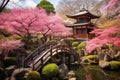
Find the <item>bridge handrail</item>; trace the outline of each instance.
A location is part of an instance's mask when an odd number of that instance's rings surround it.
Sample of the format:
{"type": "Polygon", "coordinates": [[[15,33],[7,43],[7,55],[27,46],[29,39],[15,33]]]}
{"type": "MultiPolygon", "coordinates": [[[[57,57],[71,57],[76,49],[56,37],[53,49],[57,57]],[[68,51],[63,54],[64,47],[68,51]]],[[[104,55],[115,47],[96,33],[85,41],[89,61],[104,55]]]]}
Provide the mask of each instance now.
{"type": "Polygon", "coordinates": [[[68,47],[70,50],[69,46],[60,44],[55,44],[51,43],[53,44],[49,43],[45,43],[45,44],[41,46],[36,49],[31,53],[29,53],[31,54],[27,56],[24,61],[24,66],[29,66],[31,63],[36,71],[37,70],[41,68],[49,59],[50,58],[54,55],[52,54],[56,51],[59,50],[64,51],[64,50],[68,51],[68,47]],[[52,50],[55,49],[57,49],[53,52],[52,50]],[[48,54],[49,53],[51,54],[48,54]],[[35,61],[36,60],[38,61],[35,61]]]}
{"type": "MultiPolygon", "coordinates": [[[[58,50],[61,50],[61,48],[58,48],[60,45],[56,45],[50,48],[50,49],[49,48],[48,51],[41,55],[40,58],[38,59],[38,61],[35,62],[34,65],[36,65],[38,62],[41,62],[39,66],[37,66],[36,68],[33,69],[38,70],[41,68],[41,66],[43,66],[47,60],[48,61],[49,60],[48,57],[52,57],[54,52],[58,51],[58,50]],[[51,49],[56,49],[55,51],[49,54],[48,54],[51,51],[51,49]],[[57,49],[56,48],[57,48],[57,49]],[[45,56],[46,56],[46,57],[45,56]],[[45,57],[45,58],[44,58],[45,57]],[[44,58],[44,59],[43,58],[44,58]],[[48,59],[48,60],[47,59],[48,59]],[[40,65],[41,65],[41,66],[40,65]]],[[[64,51],[68,51],[68,49],[65,48],[64,51]]]]}
{"type": "Polygon", "coordinates": [[[40,53],[46,49],[47,48],[51,46],[49,45],[54,45],[56,44],[46,43],[40,46],[32,52],[25,58],[24,62],[24,66],[28,64],[26,63],[28,63],[32,60],[33,60],[34,57],[40,54],[42,54],[40,53]]]}

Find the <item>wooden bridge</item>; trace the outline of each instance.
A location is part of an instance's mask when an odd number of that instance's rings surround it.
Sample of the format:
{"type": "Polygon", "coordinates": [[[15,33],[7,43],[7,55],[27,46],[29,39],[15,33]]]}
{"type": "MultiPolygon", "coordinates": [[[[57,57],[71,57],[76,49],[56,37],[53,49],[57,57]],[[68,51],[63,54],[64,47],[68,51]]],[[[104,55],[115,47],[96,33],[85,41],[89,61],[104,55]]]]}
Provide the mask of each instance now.
{"type": "Polygon", "coordinates": [[[24,62],[24,66],[26,67],[30,67],[34,70],[38,70],[42,68],[43,65],[55,55],[58,53],[62,52],[66,52],[71,53],[71,52],[70,48],[66,45],[59,44],[61,45],[54,43],[47,43],[39,47],[35,50],[29,55],[25,58],[24,62]]]}

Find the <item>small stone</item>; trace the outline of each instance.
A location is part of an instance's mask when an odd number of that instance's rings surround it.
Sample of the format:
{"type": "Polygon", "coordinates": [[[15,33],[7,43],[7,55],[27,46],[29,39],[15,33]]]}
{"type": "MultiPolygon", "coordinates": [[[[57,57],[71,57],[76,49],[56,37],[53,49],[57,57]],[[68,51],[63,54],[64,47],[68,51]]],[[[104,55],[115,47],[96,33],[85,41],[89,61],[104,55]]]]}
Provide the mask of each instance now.
{"type": "Polygon", "coordinates": [[[76,80],[75,76],[74,78],[69,78],[69,80],[76,80]]]}
{"type": "Polygon", "coordinates": [[[68,71],[68,76],[70,77],[74,77],[75,75],[74,71],[70,71],[69,73],[68,71]]]}

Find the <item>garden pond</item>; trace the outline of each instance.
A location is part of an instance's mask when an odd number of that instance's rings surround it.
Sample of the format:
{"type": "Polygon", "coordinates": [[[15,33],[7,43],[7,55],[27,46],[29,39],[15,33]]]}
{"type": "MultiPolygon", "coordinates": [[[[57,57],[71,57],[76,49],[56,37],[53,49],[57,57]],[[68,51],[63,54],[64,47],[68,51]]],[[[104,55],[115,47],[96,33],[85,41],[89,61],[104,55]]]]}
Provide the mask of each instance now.
{"type": "Polygon", "coordinates": [[[79,65],[75,66],[77,65],[73,65],[70,69],[74,71],[75,72],[75,76],[77,80],[120,80],[120,70],[105,70],[101,69],[98,65],[90,65],[83,64],[79,65]]]}

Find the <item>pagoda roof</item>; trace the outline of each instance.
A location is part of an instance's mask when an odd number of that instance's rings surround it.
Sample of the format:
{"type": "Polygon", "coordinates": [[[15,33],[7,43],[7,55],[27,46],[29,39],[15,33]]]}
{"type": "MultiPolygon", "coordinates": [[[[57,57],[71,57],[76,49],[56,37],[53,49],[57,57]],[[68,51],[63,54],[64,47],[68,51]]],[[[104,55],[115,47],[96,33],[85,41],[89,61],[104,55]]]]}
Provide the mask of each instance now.
{"type": "Polygon", "coordinates": [[[65,24],[66,27],[73,27],[78,26],[82,26],[90,24],[90,22],[86,22],[82,23],[78,23],[70,24],[65,24]]]}
{"type": "Polygon", "coordinates": [[[82,16],[88,16],[93,19],[95,18],[99,18],[100,16],[95,15],[91,13],[87,10],[81,10],[81,11],[75,14],[65,15],[70,18],[76,18],[74,19],[79,18],[82,16]]]}

